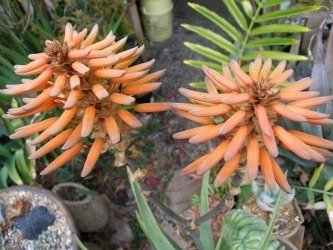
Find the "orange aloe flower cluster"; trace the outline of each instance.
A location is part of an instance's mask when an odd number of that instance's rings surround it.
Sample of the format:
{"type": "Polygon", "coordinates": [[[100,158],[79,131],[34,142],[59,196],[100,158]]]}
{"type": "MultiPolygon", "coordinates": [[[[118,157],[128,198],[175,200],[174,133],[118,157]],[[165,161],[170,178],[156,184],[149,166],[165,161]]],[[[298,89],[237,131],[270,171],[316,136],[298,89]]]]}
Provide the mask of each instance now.
{"type": "Polygon", "coordinates": [[[205,66],[202,68],[206,76],[205,81],[207,89],[207,93],[180,88],[180,93],[189,99],[193,103],[177,103],[171,104],[177,115],[196,122],[202,126],[179,132],[173,135],[175,139],[189,139],[190,143],[196,144],[215,138],[220,138],[222,142],[211,152],[204,155],[185,167],[181,173],[185,175],[194,173],[202,174],[211,169],[223,159],[224,163],[217,175],[214,182],[215,186],[221,186],[236,170],[240,166],[245,166],[248,177],[252,180],[257,176],[259,166],[269,188],[273,190],[277,183],[285,192],[290,192],[291,190],[286,178],[275,159],[278,155],[278,144],[304,159],[319,162],[323,162],[328,158],[332,157],[333,142],[308,134],[298,131],[288,131],[276,123],[281,118],[286,118],[295,121],[322,125],[333,124],[333,120],[329,119],[329,115],[317,112],[310,109],[332,100],[333,96],[318,97],[319,92],[305,91],[313,82],[310,78],[305,78],[296,82],[291,83],[287,87],[283,87],[283,83],[293,74],[293,69],[285,70],[286,62],[282,61],[273,70],[271,59],[263,61],[259,56],[249,65],[249,74],[245,73],[237,62],[232,60],[230,65],[222,65],[222,73],[217,72],[205,66]],[[223,118],[223,122],[215,123],[213,118],[223,118]]]}
{"type": "MultiPolygon", "coordinates": [[[[86,176],[91,172],[101,153],[111,148],[124,151],[124,146],[121,142],[127,138],[130,130],[140,127],[141,123],[125,106],[135,104],[135,95],[142,95],[156,90],[162,84],[156,81],[164,74],[164,70],[147,74],[155,60],[131,66],[144,50],[144,46],[136,47],[120,52],[126,41],[126,37],[116,42],[116,38],[111,31],[103,40],[95,42],[99,28],[96,24],[87,35],[87,28],[78,33],[69,22],[65,27],[65,32],[63,42],[46,40],[44,52],[28,55],[31,62],[25,65],[14,65],[15,73],[21,76],[38,76],[33,79],[22,79],[22,84],[8,85],[1,93],[11,95],[29,95],[23,98],[24,106],[10,109],[4,117],[8,119],[13,119],[31,116],[47,111],[59,108],[64,111],[60,116],[50,117],[41,121],[19,128],[11,135],[12,139],[22,138],[37,133],[41,133],[29,143],[37,145],[49,140],[28,158],[35,159],[45,155],[59,147],[65,151],[46,167],[40,174],[51,173],[68,162],[80,152],[86,146],[90,147],[81,175],[86,176]]],[[[166,110],[168,106],[164,104],[137,104],[133,109],[138,112],[146,112],[166,110]]]]}

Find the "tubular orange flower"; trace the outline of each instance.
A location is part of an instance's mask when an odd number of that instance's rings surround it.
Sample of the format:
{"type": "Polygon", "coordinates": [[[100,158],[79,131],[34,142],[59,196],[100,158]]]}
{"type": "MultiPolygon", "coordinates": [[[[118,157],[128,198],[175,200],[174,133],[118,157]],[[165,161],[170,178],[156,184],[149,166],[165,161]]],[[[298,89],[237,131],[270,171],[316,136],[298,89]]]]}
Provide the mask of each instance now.
{"type": "Polygon", "coordinates": [[[63,42],[46,40],[44,52],[28,55],[31,62],[25,65],[14,65],[15,74],[23,76],[38,76],[34,79],[22,79],[22,83],[14,85],[8,85],[0,93],[12,95],[36,94],[23,98],[24,106],[17,108],[10,109],[4,117],[10,119],[20,118],[35,115],[41,112],[56,108],[64,110],[59,117],[51,117],[39,122],[17,129],[11,136],[12,140],[28,136],[37,133],[41,133],[30,143],[36,145],[49,140],[34,153],[29,158],[36,159],[59,147],[65,151],[40,173],[42,174],[50,173],[59,168],[76,156],[85,147],[91,147],[83,168],[82,177],[90,173],[98,159],[100,154],[111,148],[123,153],[130,141],[129,132],[133,129],[140,127],[142,123],[123,105],[133,105],[136,112],[153,112],[164,111],[170,108],[167,103],[151,103],[135,105],[135,95],[148,93],[158,89],[161,83],[155,82],[164,74],[165,70],[147,74],[155,60],[131,66],[144,50],[144,46],[121,51],[126,42],[126,37],[116,42],[115,37],[111,31],[102,41],[95,42],[98,31],[98,25],[94,26],[90,33],[85,29],[78,33],[69,22],[65,27],[65,33],[63,42]],[[84,136],[85,140],[81,140],[84,136]]]}
{"type": "Polygon", "coordinates": [[[333,123],[332,119],[328,119],[329,115],[310,110],[310,109],[327,102],[333,100],[333,96],[317,97],[320,93],[305,91],[313,82],[310,78],[306,78],[291,84],[285,88],[280,84],[292,76],[293,70],[285,70],[286,61],[280,62],[275,69],[271,69],[273,62],[269,59],[263,62],[262,57],[258,57],[249,65],[249,74],[245,73],[237,62],[232,60],[230,65],[222,65],[222,74],[203,65],[205,80],[208,93],[190,90],[183,88],[179,89],[180,93],[191,100],[191,104],[179,103],[169,105],[174,109],[176,114],[184,118],[200,123],[200,127],[191,129],[174,134],[175,139],[189,139],[190,143],[200,143],[215,138],[220,138],[224,141],[211,152],[201,157],[183,169],[182,174],[190,174],[196,172],[201,175],[223,159],[224,165],[219,172],[215,180],[215,186],[221,186],[239,165],[246,164],[248,179],[253,180],[257,175],[259,166],[269,188],[274,189],[276,182],[286,193],[291,191],[285,176],[274,158],[278,156],[278,144],[304,159],[319,162],[325,161],[327,157],[332,157],[333,142],[298,131],[287,131],[276,124],[281,117],[295,121],[324,125],[333,123]],[[223,119],[222,123],[215,124],[210,121],[223,119]],[[217,117],[221,119],[212,119],[217,117]]]}

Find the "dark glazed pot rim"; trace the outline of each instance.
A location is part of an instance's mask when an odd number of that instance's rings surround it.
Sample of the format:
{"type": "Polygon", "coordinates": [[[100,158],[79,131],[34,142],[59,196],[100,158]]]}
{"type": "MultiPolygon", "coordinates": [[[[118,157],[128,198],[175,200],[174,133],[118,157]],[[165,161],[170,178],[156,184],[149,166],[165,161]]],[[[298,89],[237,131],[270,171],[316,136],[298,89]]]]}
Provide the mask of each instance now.
{"type": "MultiPolygon", "coordinates": [[[[3,193],[8,193],[12,191],[24,191],[34,193],[48,198],[54,204],[59,208],[61,212],[65,217],[69,228],[72,233],[76,235],[77,238],[79,238],[79,232],[77,229],[73,219],[71,215],[59,196],[55,195],[54,193],[49,190],[42,187],[34,186],[23,185],[21,186],[14,186],[2,189],[0,189],[0,195],[3,193]]],[[[79,249],[76,243],[76,240],[73,234],[73,249],[75,250],[79,249]]]]}
{"type": "Polygon", "coordinates": [[[64,183],[60,183],[53,186],[52,191],[53,192],[59,196],[62,200],[64,204],[71,206],[83,205],[88,203],[91,202],[92,198],[92,196],[87,192],[90,192],[90,190],[86,187],[78,183],[74,182],[62,182],[64,183]],[[69,187],[74,188],[78,190],[82,190],[86,192],[86,195],[84,199],[82,200],[72,201],[74,200],[69,200],[65,198],[60,195],[60,190],[69,187]]]}

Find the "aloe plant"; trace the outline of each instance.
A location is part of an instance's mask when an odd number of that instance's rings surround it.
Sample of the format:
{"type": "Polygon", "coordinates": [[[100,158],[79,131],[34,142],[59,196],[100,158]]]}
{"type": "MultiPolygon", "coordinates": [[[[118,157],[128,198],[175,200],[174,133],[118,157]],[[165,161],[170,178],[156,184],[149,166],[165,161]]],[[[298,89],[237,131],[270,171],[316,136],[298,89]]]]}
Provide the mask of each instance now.
{"type": "Polygon", "coordinates": [[[281,51],[285,46],[292,45],[298,42],[295,38],[294,34],[310,31],[307,27],[300,25],[295,25],[285,22],[288,18],[318,10],[321,7],[315,6],[293,6],[287,9],[279,9],[281,3],[286,2],[286,0],[257,0],[253,1],[247,0],[238,1],[232,0],[224,0],[223,3],[226,7],[237,25],[233,25],[228,21],[217,13],[197,4],[189,3],[190,7],[207,19],[219,28],[223,32],[227,34],[225,36],[205,28],[188,24],[183,24],[184,28],[197,34],[203,38],[211,42],[217,49],[189,42],[184,43],[188,48],[201,55],[209,59],[209,61],[191,60],[185,60],[184,63],[199,68],[204,65],[220,71],[221,64],[229,62],[230,58],[235,58],[243,62],[245,68],[248,61],[252,60],[259,55],[265,58],[270,58],[273,60],[280,60],[295,61],[306,60],[307,56],[298,55],[281,51]]]}

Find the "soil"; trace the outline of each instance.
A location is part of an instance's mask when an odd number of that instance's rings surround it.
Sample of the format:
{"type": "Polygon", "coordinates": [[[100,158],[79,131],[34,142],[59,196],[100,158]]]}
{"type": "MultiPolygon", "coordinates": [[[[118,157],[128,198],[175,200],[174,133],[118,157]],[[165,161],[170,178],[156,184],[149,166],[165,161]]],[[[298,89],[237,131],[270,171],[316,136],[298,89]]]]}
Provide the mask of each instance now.
{"type": "MultiPolygon", "coordinates": [[[[291,203],[280,207],[277,220],[274,227],[274,232],[279,236],[284,236],[288,234],[293,231],[296,227],[298,227],[301,220],[301,219],[298,215],[297,210],[294,204],[295,203],[291,203]]],[[[246,204],[242,207],[258,217],[262,219],[268,224],[270,220],[271,216],[271,214],[267,212],[263,211],[258,207],[255,197],[250,197],[246,204]]]]}

